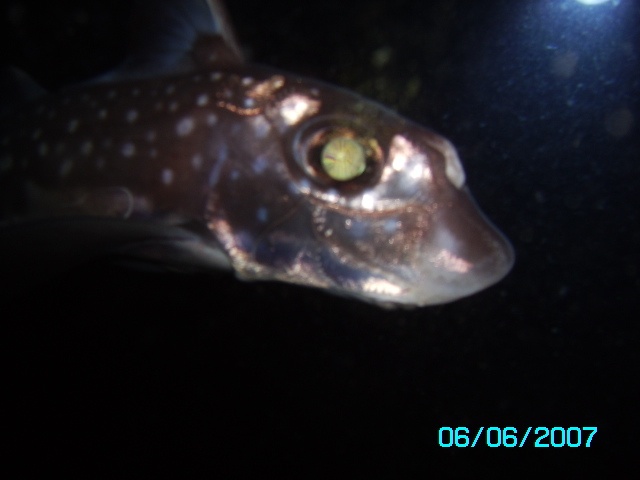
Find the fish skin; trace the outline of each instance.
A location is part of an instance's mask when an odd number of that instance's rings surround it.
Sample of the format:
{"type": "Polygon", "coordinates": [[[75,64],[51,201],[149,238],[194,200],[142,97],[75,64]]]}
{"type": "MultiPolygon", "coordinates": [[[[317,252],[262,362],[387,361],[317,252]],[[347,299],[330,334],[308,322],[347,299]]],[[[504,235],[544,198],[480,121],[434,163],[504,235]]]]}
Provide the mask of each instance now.
{"type": "MultiPolygon", "coordinates": [[[[200,18],[204,7],[222,12],[220,2],[181,2],[179,8],[194,7],[186,16],[197,15],[182,56],[156,55],[145,39],[145,50],[130,58],[161,58],[161,62],[126,62],[121,68],[92,82],[38,98],[0,121],[0,213],[11,228],[41,222],[56,226],[55,219],[87,219],[87,228],[96,229],[96,218],[118,223],[121,234],[113,250],[167,264],[218,268],[231,267],[241,279],[276,280],[316,287],[383,306],[418,306],[443,303],[475,293],[503,278],[513,263],[513,252],[507,240],[488,222],[470,197],[456,151],[446,139],[350,92],[309,79],[263,67],[243,65],[231,27],[217,15],[209,25],[200,18]],[[323,131],[341,129],[366,140],[374,153],[362,178],[345,183],[332,181],[318,170],[311,153],[323,131]],[[155,233],[141,239],[147,228],[155,233]],[[222,24],[226,37],[217,35],[222,24]]],[[[75,228],[73,237],[82,237],[82,228],[75,228]]],[[[163,39],[164,51],[170,39],[163,39]]]]}

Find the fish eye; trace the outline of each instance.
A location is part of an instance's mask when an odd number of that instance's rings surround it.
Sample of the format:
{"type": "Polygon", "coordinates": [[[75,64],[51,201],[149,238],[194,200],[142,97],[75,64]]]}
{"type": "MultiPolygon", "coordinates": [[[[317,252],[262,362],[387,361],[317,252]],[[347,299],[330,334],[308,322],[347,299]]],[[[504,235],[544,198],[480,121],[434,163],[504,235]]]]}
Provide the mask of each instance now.
{"type": "Polygon", "coordinates": [[[309,123],[297,132],[294,142],[294,157],[296,162],[310,180],[320,187],[340,189],[343,193],[355,193],[376,182],[382,172],[383,151],[374,135],[355,121],[341,116],[323,117],[309,123]]]}
{"type": "Polygon", "coordinates": [[[321,157],[321,163],[324,170],[332,179],[339,181],[348,181],[359,176],[365,171],[366,165],[366,158],[364,150],[359,142],[350,138],[344,137],[337,137],[326,143],[322,150],[321,157]]]}

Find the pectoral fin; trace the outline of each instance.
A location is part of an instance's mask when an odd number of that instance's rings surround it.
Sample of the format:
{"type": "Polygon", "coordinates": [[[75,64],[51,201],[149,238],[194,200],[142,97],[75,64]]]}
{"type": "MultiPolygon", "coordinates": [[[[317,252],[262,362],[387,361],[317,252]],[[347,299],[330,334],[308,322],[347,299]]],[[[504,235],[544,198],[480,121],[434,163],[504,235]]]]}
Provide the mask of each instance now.
{"type": "Polygon", "coordinates": [[[156,270],[192,271],[212,269],[230,269],[228,260],[213,240],[204,239],[199,235],[184,228],[160,224],[156,222],[142,222],[82,217],[65,217],[54,219],[46,219],[2,224],[0,230],[0,263],[5,281],[3,294],[35,286],[40,281],[63,273],[97,258],[107,256],[121,262],[140,267],[152,267],[156,270]]]}

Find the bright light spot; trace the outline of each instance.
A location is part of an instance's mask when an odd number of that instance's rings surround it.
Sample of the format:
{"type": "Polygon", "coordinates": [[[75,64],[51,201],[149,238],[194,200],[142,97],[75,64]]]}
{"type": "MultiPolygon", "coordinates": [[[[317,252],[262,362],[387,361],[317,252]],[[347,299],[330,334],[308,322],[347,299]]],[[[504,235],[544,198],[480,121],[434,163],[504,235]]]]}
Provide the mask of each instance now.
{"type": "Polygon", "coordinates": [[[375,198],[370,194],[364,194],[362,197],[362,207],[366,210],[373,210],[375,203],[375,198]]]}
{"type": "Polygon", "coordinates": [[[381,279],[372,277],[367,279],[363,282],[362,287],[363,291],[374,294],[395,297],[402,293],[402,288],[388,281],[381,279]]]}
{"type": "Polygon", "coordinates": [[[280,105],[280,114],[287,125],[294,125],[310,115],[315,114],[318,110],[321,103],[303,95],[293,94],[283,100],[280,105]]]}
{"type": "Polygon", "coordinates": [[[408,159],[406,155],[402,153],[399,153],[394,156],[393,155],[392,165],[393,169],[399,172],[403,170],[404,170],[405,167],[407,163],[408,159]]]}
{"type": "MultiPolygon", "coordinates": [[[[409,177],[415,180],[420,180],[424,175],[425,170],[421,164],[417,164],[413,166],[409,172],[409,177]]],[[[430,173],[428,169],[427,172],[429,172],[430,173]]]]}
{"type": "Polygon", "coordinates": [[[433,260],[433,262],[438,268],[442,268],[450,272],[463,273],[467,273],[472,269],[473,265],[449,251],[442,249],[433,260]]]}
{"type": "Polygon", "coordinates": [[[610,2],[612,0],[577,0],[579,4],[580,3],[586,5],[596,5],[610,2]]]}
{"type": "Polygon", "coordinates": [[[448,141],[444,150],[445,160],[445,173],[447,177],[453,184],[455,186],[460,189],[465,184],[466,178],[465,173],[455,149],[448,141]]]}
{"type": "Polygon", "coordinates": [[[402,135],[397,135],[393,137],[389,151],[389,157],[391,160],[391,166],[394,171],[401,173],[412,180],[422,180],[431,181],[432,175],[426,154],[416,145],[402,135]]]}

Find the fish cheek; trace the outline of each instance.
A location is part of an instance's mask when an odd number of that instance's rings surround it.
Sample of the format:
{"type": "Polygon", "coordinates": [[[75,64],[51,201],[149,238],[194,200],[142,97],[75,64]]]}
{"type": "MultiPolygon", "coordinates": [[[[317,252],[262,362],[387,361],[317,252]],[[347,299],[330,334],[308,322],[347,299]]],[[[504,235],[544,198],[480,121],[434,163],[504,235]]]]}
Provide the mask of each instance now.
{"type": "Polygon", "coordinates": [[[381,270],[394,270],[413,263],[415,254],[426,240],[431,220],[425,210],[412,207],[397,210],[377,212],[340,211],[335,209],[318,209],[314,212],[313,221],[315,234],[324,241],[334,256],[339,257],[341,261],[366,266],[374,265],[381,270]]]}
{"type": "Polygon", "coordinates": [[[279,142],[271,142],[260,145],[255,144],[251,148],[252,152],[228,152],[226,160],[215,165],[210,176],[206,216],[208,228],[224,249],[239,277],[247,279],[282,279],[292,281],[286,272],[294,269],[294,263],[311,230],[308,218],[299,208],[300,194],[288,180],[287,172],[283,164],[279,142]]]}

